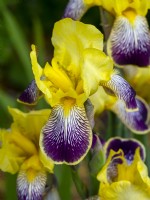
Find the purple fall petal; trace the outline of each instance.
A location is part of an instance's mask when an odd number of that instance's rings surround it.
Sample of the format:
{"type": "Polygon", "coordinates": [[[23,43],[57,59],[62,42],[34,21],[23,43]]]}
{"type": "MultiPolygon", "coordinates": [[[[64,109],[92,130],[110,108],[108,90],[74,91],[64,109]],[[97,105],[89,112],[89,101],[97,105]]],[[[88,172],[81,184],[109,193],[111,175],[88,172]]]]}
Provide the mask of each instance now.
{"type": "Polygon", "coordinates": [[[110,49],[110,53],[116,64],[121,65],[135,65],[141,67],[145,67],[149,65],[150,65],[150,35],[147,21],[145,17],[141,16],[136,16],[134,23],[132,25],[126,17],[119,17],[116,19],[110,35],[108,44],[107,49],[108,47],[108,54],[110,49]]]}
{"type": "Polygon", "coordinates": [[[70,18],[74,20],[80,20],[80,19],[84,14],[87,10],[89,8],[84,4],[83,0],[70,0],[66,8],[64,13],[63,18],[70,18]]]}
{"type": "Polygon", "coordinates": [[[47,178],[46,173],[42,172],[39,172],[35,178],[31,181],[29,181],[27,175],[26,171],[23,171],[23,170],[19,172],[17,179],[17,190],[18,200],[41,200],[43,199],[43,195],[45,190],[46,182],[47,178]]]}
{"type": "Polygon", "coordinates": [[[135,133],[142,134],[148,133],[150,131],[150,127],[148,126],[149,110],[148,106],[142,99],[137,97],[136,100],[137,105],[138,109],[138,110],[130,112],[127,111],[123,102],[119,100],[112,106],[111,110],[117,114],[117,115],[121,120],[129,129],[135,133]]]}
{"type": "Polygon", "coordinates": [[[120,150],[121,148],[124,153],[124,155],[126,159],[129,164],[133,161],[136,149],[139,147],[140,149],[140,155],[142,160],[145,160],[145,149],[143,145],[137,140],[133,139],[125,139],[117,137],[115,138],[113,138],[109,140],[108,141],[106,144],[106,156],[107,158],[109,154],[111,149],[117,152],[118,152],[119,148],[120,150]]]}
{"type": "Polygon", "coordinates": [[[114,74],[113,76],[112,74],[111,80],[110,80],[107,82],[103,82],[99,83],[103,86],[104,86],[104,90],[106,86],[106,88],[111,89],[118,98],[124,101],[123,103],[125,103],[126,107],[128,110],[132,110],[137,109],[137,104],[135,98],[136,93],[135,92],[132,87],[131,87],[127,81],[120,76],[116,74],[114,74]]]}
{"type": "Polygon", "coordinates": [[[67,116],[65,116],[64,109],[62,105],[57,105],[59,106],[54,107],[51,112],[50,117],[47,123],[43,128],[41,134],[40,146],[44,154],[49,157],[56,163],[63,163],[63,162],[71,165],[76,164],[81,160],[82,160],[87,153],[92,143],[92,132],[88,119],[87,119],[84,107],[72,106],[67,116]]]}

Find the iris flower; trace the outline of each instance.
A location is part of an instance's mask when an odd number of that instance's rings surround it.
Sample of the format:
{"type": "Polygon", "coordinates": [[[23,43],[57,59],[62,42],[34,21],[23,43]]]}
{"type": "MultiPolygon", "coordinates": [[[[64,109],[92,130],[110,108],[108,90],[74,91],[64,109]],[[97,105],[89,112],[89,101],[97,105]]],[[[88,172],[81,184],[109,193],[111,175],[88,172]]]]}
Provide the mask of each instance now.
{"type": "Polygon", "coordinates": [[[118,0],[112,1],[114,0],[79,0],[77,1],[71,0],[68,4],[63,17],[70,17],[74,19],[79,20],[86,11],[88,9],[92,6],[96,5],[101,6],[113,15],[114,15],[115,19],[107,44],[107,52],[113,59],[117,66],[131,65],[133,65],[141,67],[145,67],[150,65],[150,35],[147,21],[145,17],[150,6],[150,0],[126,0],[122,1],[118,0]]]}
{"type": "Polygon", "coordinates": [[[39,91],[42,93],[52,108],[50,116],[47,123],[42,129],[40,139],[40,147],[43,154],[49,161],[53,160],[57,164],[66,163],[72,165],[79,163],[84,158],[91,146],[92,142],[92,129],[85,108],[85,103],[91,95],[95,93],[100,85],[111,88],[116,96],[123,100],[127,109],[136,109],[137,105],[135,99],[135,93],[131,87],[126,83],[124,79],[119,79],[116,74],[113,68],[113,63],[111,59],[102,52],[103,48],[103,36],[100,31],[91,25],[87,25],[77,21],[67,18],[59,21],[55,24],[52,37],[52,43],[54,47],[54,56],[51,62],[51,65],[47,62],[44,68],[40,67],[37,60],[36,49],[34,45],[32,45],[31,57],[32,67],[35,79],[22,94],[18,100],[31,104],[37,101],[39,91]]]}
{"type": "Polygon", "coordinates": [[[146,200],[150,199],[150,179],[148,176],[148,171],[146,165],[144,164],[145,154],[144,146],[136,140],[128,139],[114,138],[109,140],[105,147],[106,149],[106,155],[108,156],[105,165],[99,173],[97,177],[100,182],[99,195],[101,200],[127,200],[125,199],[131,200],[135,198],[138,200],[146,200]]]}
{"type": "Polygon", "coordinates": [[[107,45],[108,54],[111,55],[114,61],[117,65],[133,65],[141,67],[146,67],[150,65],[150,35],[148,25],[148,23],[145,17],[149,8],[150,8],[150,1],[148,0],[132,0],[134,1],[126,0],[122,2],[118,0],[111,4],[111,0],[109,1],[103,1],[102,4],[103,7],[110,12],[115,15],[115,19],[110,36],[108,40],[107,45]]]}
{"type": "Polygon", "coordinates": [[[1,144],[0,151],[0,169],[4,172],[8,172],[12,174],[18,173],[17,182],[17,188],[18,198],[21,200],[30,199],[37,200],[41,200],[44,193],[47,178],[46,171],[53,172],[53,162],[47,164],[43,157],[40,157],[39,140],[40,131],[47,119],[51,111],[49,110],[32,111],[28,113],[24,113],[17,109],[9,108],[9,112],[13,118],[13,122],[11,125],[10,129],[0,129],[0,140],[1,144]]]}

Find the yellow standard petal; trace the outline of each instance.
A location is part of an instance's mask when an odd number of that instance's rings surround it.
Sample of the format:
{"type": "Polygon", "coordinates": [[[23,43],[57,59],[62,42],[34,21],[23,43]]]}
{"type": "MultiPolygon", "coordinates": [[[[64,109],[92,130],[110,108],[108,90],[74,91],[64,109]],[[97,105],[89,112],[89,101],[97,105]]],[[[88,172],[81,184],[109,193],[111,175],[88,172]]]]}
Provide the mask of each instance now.
{"type": "Polygon", "coordinates": [[[109,95],[110,94],[107,94],[102,86],[99,86],[99,87],[96,93],[95,93],[89,98],[91,102],[94,107],[94,112],[95,114],[99,114],[103,112],[104,110],[109,109],[111,108],[113,104],[117,101],[117,97],[109,95]]]}
{"type": "Polygon", "coordinates": [[[74,21],[71,19],[67,18],[55,23],[55,24],[53,32],[52,41],[54,48],[54,56],[61,65],[62,66],[71,74],[69,75],[76,78],[79,76],[80,70],[80,58],[81,60],[83,50],[87,48],[93,48],[101,50],[103,49],[103,36],[98,29],[91,25],[88,25],[78,21],[74,21]]]}
{"type": "Polygon", "coordinates": [[[113,74],[113,61],[107,56],[102,52],[96,49],[86,49],[83,54],[83,60],[81,76],[83,81],[83,87],[84,91],[87,95],[88,96],[94,93],[95,93],[98,88],[100,81],[107,81],[111,78],[111,74],[113,74]]]}
{"type": "Polygon", "coordinates": [[[58,104],[62,103],[62,98],[75,98],[75,103],[79,106],[85,102],[87,98],[97,90],[99,85],[100,80],[104,81],[108,81],[110,77],[113,72],[113,64],[110,58],[108,57],[102,52],[103,48],[103,36],[101,32],[92,25],[83,24],[82,22],[76,21],[66,18],[59,21],[55,24],[53,32],[52,41],[54,48],[54,56],[50,65],[47,63],[43,69],[38,65],[35,48],[34,44],[32,47],[31,57],[33,72],[35,77],[36,83],[41,92],[45,94],[45,98],[52,107],[58,104]]]}
{"type": "Polygon", "coordinates": [[[43,75],[43,70],[38,63],[37,58],[35,45],[30,46],[32,47],[32,50],[30,54],[32,66],[33,73],[35,78],[36,83],[38,87],[42,92],[48,96],[48,98],[52,98],[50,97],[52,96],[50,91],[49,88],[49,87],[53,84],[46,80],[46,79],[43,75]]]}
{"type": "Polygon", "coordinates": [[[0,169],[5,172],[8,172],[13,174],[17,172],[19,170],[20,166],[24,161],[26,156],[25,155],[23,150],[19,147],[11,142],[11,131],[9,130],[1,129],[0,132],[0,140],[1,144],[0,153],[0,169]]]}
{"type": "Polygon", "coordinates": [[[40,131],[46,122],[50,114],[50,109],[45,109],[34,111],[28,112],[30,113],[25,113],[17,109],[13,108],[8,108],[9,112],[13,118],[14,123],[13,124],[13,129],[19,130],[18,131],[19,133],[23,132],[23,135],[31,140],[35,142],[37,142],[39,138],[40,131]],[[32,124],[31,122],[32,119],[32,124]]]}

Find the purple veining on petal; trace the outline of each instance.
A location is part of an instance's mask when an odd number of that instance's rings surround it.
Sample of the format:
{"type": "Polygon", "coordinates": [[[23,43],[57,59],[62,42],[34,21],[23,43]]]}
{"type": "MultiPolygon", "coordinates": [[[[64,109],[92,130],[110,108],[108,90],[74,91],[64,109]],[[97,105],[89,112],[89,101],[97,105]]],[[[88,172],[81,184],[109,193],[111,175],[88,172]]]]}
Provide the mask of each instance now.
{"type": "MultiPolygon", "coordinates": [[[[116,74],[114,74],[108,82],[101,82],[100,84],[105,87],[112,90],[117,97],[122,100],[123,100],[126,105],[127,109],[131,110],[136,109],[137,109],[137,104],[135,98],[136,93],[135,93],[134,89],[130,86],[128,82],[120,76],[116,74]]],[[[107,93],[106,89],[105,90],[107,93]]]]}
{"type": "Polygon", "coordinates": [[[32,80],[32,81],[29,85],[23,92],[18,99],[20,102],[27,104],[32,104],[30,105],[36,104],[39,98],[42,94],[38,88],[36,84],[35,80],[32,80]]]}
{"type": "Polygon", "coordinates": [[[42,146],[44,153],[54,161],[58,163],[66,162],[67,163],[72,164],[76,163],[75,164],[79,161],[84,157],[91,146],[92,140],[92,131],[86,115],[84,107],[72,106],[67,117],[64,114],[64,109],[62,105],[58,105],[52,109],[49,120],[45,126],[42,130],[42,146]]]}
{"type": "Polygon", "coordinates": [[[37,173],[37,175],[34,180],[33,180],[29,182],[27,176],[27,172],[22,170],[22,171],[19,172],[17,179],[17,190],[18,200],[42,200],[45,189],[47,177],[45,172],[41,172],[37,173]]]}
{"type": "Polygon", "coordinates": [[[122,149],[124,153],[124,155],[128,163],[131,163],[133,161],[136,149],[139,147],[140,149],[140,155],[142,160],[145,160],[145,150],[143,145],[138,141],[134,139],[135,140],[131,139],[124,139],[118,138],[114,138],[109,141],[108,142],[106,152],[106,156],[107,158],[109,154],[111,149],[117,152],[120,149],[122,149]]]}
{"type": "Polygon", "coordinates": [[[116,64],[121,65],[130,65],[128,64],[136,65],[140,67],[144,67],[150,65],[150,35],[149,31],[148,24],[145,17],[140,16],[136,16],[135,21],[133,26],[126,17],[118,17],[115,22],[109,39],[108,47],[109,49],[109,44],[110,42],[111,53],[114,60],[116,64]]]}
{"type": "Polygon", "coordinates": [[[64,13],[63,18],[71,18],[75,20],[80,20],[80,19],[87,10],[89,8],[84,4],[83,0],[70,0],[66,8],[64,13]]]}
{"type": "Polygon", "coordinates": [[[122,101],[118,100],[113,106],[112,108],[111,108],[113,112],[115,112],[124,124],[132,131],[136,133],[137,133],[141,134],[146,133],[150,131],[150,127],[148,125],[148,121],[147,123],[148,117],[148,111],[149,113],[148,106],[145,102],[137,97],[136,100],[138,108],[138,110],[130,112],[126,111],[126,109],[122,101]]]}

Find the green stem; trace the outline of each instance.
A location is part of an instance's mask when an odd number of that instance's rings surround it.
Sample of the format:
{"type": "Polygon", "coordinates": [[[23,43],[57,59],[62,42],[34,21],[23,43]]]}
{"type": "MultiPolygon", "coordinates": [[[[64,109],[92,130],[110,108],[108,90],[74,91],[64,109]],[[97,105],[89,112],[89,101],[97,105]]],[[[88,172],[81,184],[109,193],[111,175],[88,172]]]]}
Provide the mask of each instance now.
{"type": "Polygon", "coordinates": [[[71,167],[71,172],[73,181],[76,187],[77,191],[79,194],[81,198],[82,199],[86,199],[88,196],[88,192],[87,188],[80,178],[78,173],[76,169],[74,168],[76,167],[71,167]]]}
{"type": "Polygon", "coordinates": [[[16,200],[17,200],[16,185],[16,181],[17,175],[12,175],[8,173],[4,174],[6,175],[6,189],[8,189],[8,191],[6,191],[5,198],[5,200],[13,200],[11,199],[16,200]]]}
{"type": "Polygon", "coordinates": [[[54,175],[55,174],[58,185],[58,190],[60,197],[60,199],[65,200],[70,200],[71,198],[71,187],[72,183],[71,176],[71,171],[69,166],[65,165],[55,165],[54,171],[54,175]]]}

